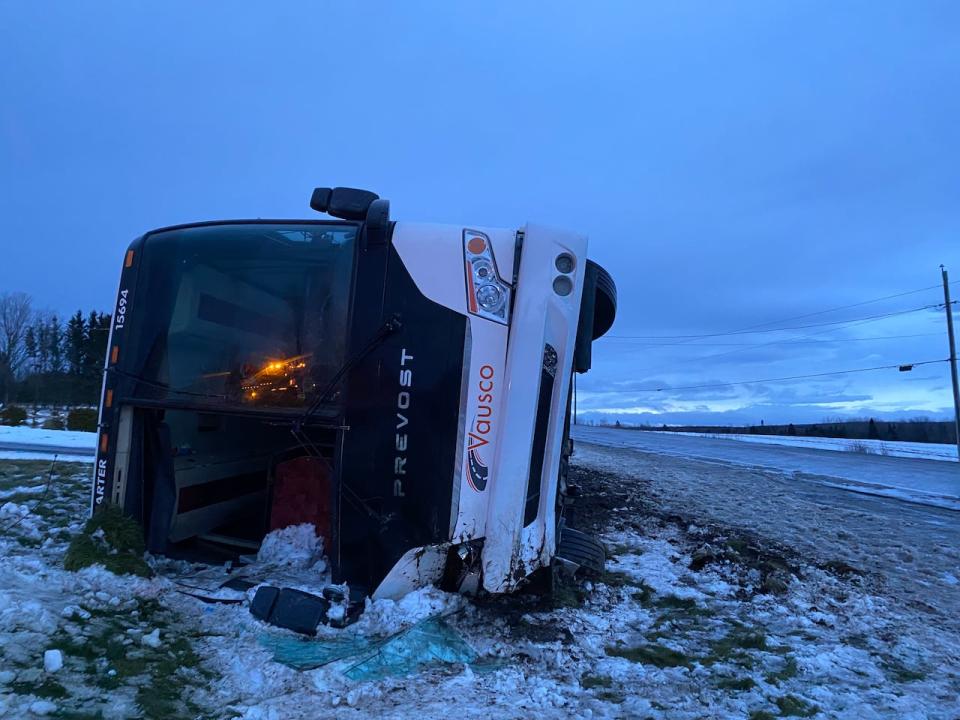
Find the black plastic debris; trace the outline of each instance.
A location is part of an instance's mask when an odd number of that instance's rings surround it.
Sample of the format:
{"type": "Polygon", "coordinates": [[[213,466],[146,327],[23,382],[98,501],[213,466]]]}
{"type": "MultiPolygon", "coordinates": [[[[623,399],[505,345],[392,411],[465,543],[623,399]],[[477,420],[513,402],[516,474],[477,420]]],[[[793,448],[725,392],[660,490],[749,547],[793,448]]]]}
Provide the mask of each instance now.
{"type": "Polygon", "coordinates": [[[330,602],[323,597],[290,588],[278,588],[270,586],[262,586],[257,591],[250,608],[251,614],[264,622],[305,635],[315,635],[317,626],[326,620],[330,602]]]}
{"type": "Polygon", "coordinates": [[[198,600],[207,604],[215,604],[238,605],[244,602],[244,598],[233,598],[205,595],[200,594],[183,590],[176,590],[181,594],[198,600]]]}
{"type": "Polygon", "coordinates": [[[237,578],[232,578],[224,582],[219,587],[244,592],[257,584],[241,577],[235,577],[237,578]]]}
{"type": "Polygon", "coordinates": [[[344,610],[340,613],[328,613],[328,623],[333,627],[342,628],[355,622],[363,611],[367,594],[363,589],[350,587],[348,591],[339,586],[325,586],[322,591],[323,597],[333,605],[343,606],[344,610]]]}

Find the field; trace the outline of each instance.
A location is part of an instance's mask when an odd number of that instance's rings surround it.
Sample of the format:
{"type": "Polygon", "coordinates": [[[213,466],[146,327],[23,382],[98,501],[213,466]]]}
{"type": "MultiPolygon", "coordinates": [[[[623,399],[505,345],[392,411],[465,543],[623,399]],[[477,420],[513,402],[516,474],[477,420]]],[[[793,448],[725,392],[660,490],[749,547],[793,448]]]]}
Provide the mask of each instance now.
{"type": "Polygon", "coordinates": [[[431,590],[370,605],[357,626],[327,633],[321,642],[375,643],[436,615],[477,653],[474,662],[424,665],[412,674],[357,681],[344,674],[356,663],[344,659],[302,672],[272,660],[283,633],[256,623],[243,605],[206,604],[184,594],[181,580],[201,568],[150,560],[159,573],[152,578],[118,577],[98,567],[67,573],[62,562],[70,537],[82,527],[89,488],[89,464],[57,464],[51,475],[48,461],[2,460],[0,469],[0,716],[195,718],[440,717],[537,717],[769,718],[774,717],[955,718],[960,687],[960,533],[953,510],[860,492],[774,469],[579,442],[574,474],[584,496],[574,521],[601,533],[610,555],[606,575],[584,585],[565,583],[551,600],[529,595],[494,599],[468,599],[431,590]],[[64,657],[62,669],[46,672],[43,652],[56,649],[64,657]]]}

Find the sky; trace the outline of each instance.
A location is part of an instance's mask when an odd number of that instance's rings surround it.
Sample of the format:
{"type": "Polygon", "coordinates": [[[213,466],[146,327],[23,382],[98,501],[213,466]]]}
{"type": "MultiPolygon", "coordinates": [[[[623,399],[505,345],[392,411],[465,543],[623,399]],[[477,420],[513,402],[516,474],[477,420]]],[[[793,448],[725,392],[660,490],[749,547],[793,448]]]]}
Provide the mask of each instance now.
{"type": "Polygon", "coordinates": [[[960,5],[954,2],[488,2],[484,3],[166,2],[28,3],[0,0],[0,291],[27,291],[38,305],[60,313],[112,307],[122,252],[132,238],[153,227],[197,220],[245,217],[309,217],[308,196],[315,185],[362,186],[390,199],[394,219],[510,227],[532,221],[587,233],[592,257],[612,271],[620,292],[617,323],[595,347],[594,370],[578,381],[578,409],[584,418],[660,423],[813,422],[837,417],[949,417],[952,405],[947,364],[790,380],[779,378],[941,359],[948,355],[943,308],[918,309],[941,301],[939,264],[960,276],[960,5]]]}

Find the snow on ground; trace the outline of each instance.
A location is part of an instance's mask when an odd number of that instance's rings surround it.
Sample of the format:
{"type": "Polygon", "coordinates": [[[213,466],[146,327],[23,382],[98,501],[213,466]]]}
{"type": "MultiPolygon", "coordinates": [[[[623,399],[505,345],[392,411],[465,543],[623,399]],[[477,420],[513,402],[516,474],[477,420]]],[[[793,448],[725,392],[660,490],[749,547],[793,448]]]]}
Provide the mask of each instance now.
{"type": "Polygon", "coordinates": [[[50,459],[56,454],[62,462],[90,462],[93,458],[96,441],[96,433],[76,431],[52,430],[22,426],[0,426],[0,460],[37,460],[50,459]]]}
{"type": "Polygon", "coordinates": [[[897,498],[912,502],[960,510],[960,475],[956,464],[918,458],[897,457],[855,452],[833,452],[814,448],[737,442],[731,439],[683,433],[665,433],[603,427],[575,426],[572,433],[575,439],[616,448],[628,448],[661,456],[693,459],[752,468],[763,468],[788,474],[796,478],[842,487],[851,491],[897,498]]]}
{"type": "MultiPolygon", "coordinates": [[[[745,475],[762,490],[773,474],[672,459],[676,472],[650,474],[645,454],[582,445],[573,477],[584,495],[574,520],[583,528],[601,532],[611,554],[606,574],[586,584],[564,583],[550,603],[529,595],[473,600],[427,588],[400,600],[371,602],[359,623],[344,630],[324,629],[323,637],[367,639],[398,632],[425,618],[441,614],[480,654],[477,664],[428,667],[413,676],[369,681],[348,680],[343,661],[301,672],[273,661],[263,639],[286,635],[253,619],[244,605],[206,604],[181,592],[183,578],[227,569],[156,561],[165,575],[151,579],[121,578],[95,568],[72,574],[61,569],[68,538],[82,525],[89,490],[88,465],[60,466],[49,492],[27,489],[45,486],[48,463],[0,462],[0,490],[19,490],[0,502],[0,717],[201,717],[263,720],[329,717],[444,718],[768,718],[784,715],[839,718],[955,718],[960,712],[960,641],[957,628],[905,597],[874,568],[855,568],[837,536],[852,514],[814,518],[798,498],[796,524],[807,522],[807,545],[784,533],[728,472],[745,475]],[[724,522],[720,512],[708,513],[710,494],[724,507],[739,502],[739,523],[724,522]],[[828,539],[827,558],[815,549],[819,532],[828,539]],[[44,662],[58,649],[63,667],[44,662]],[[686,502],[700,484],[702,504],[686,502]]],[[[297,548],[301,557],[287,570],[308,573],[316,566],[318,547],[301,526],[274,537],[257,562],[275,564],[280,544],[297,548]]],[[[955,551],[923,560],[955,594],[960,568],[955,551]]],[[[814,485],[818,492],[867,503],[882,503],[945,516],[951,513],[814,485]]],[[[918,594],[933,604],[941,602],[928,573],[918,594]]],[[[861,524],[886,524],[874,506],[865,508],[861,524]]],[[[885,526],[887,537],[917,527],[918,517],[900,526],[885,526]]],[[[937,540],[958,544],[953,522],[937,540]]],[[[806,485],[787,482],[779,489],[786,493],[806,485]]],[[[881,543],[876,535],[862,538],[862,545],[881,543]]]]}
{"type": "Polygon", "coordinates": [[[855,439],[839,438],[717,433],[703,433],[672,431],[646,431],[662,434],[712,438],[766,444],[789,446],[896,457],[917,458],[957,462],[957,446],[952,444],[885,441],[873,439],[855,439]]]}
{"type": "Polygon", "coordinates": [[[15,460],[38,461],[44,460],[49,461],[56,457],[57,461],[68,463],[92,463],[94,458],[93,454],[88,455],[84,454],[78,454],[67,452],[55,452],[48,450],[6,450],[0,449],[0,461],[7,460],[15,460]]]}
{"type": "Polygon", "coordinates": [[[88,432],[60,430],[48,430],[23,426],[0,426],[0,442],[21,443],[33,445],[45,445],[89,450],[94,448],[96,444],[96,433],[88,432]]]}

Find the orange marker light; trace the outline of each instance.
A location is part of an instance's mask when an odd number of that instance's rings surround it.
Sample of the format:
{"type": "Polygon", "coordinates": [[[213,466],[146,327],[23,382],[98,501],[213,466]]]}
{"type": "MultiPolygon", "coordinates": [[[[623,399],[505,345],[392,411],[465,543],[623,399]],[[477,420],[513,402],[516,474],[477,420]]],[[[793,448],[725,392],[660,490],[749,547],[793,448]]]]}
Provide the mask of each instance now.
{"type": "Polygon", "coordinates": [[[105,397],[105,407],[109,408],[112,406],[113,394],[113,389],[107,389],[105,397]]]}
{"type": "Polygon", "coordinates": [[[108,434],[102,432],[100,442],[100,451],[106,453],[108,446],[108,434]]]}
{"type": "Polygon", "coordinates": [[[475,288],[473,280],[472,266],[469,261],[466,261],[466,277],[468,288],[468,298],[469,308],[471,312],[477,312],[477,305],[475,288]]]}
{"type": "Polygon", "coordinates": [[[111,363],[115,364],[117,362],[119,353],[119,347],[115,345],[112,349],[111,354],[111,363]]]}
{"type": "Polygon", "coordinates": [[[467,247],[468,251],[474,254],[482,254],[486,248],[486,241],[481,236],[474,236],[467,242],[467,247]]]}
{"type": "Polygon", "coordinates": [[[126,254],[124,266],[125,268],[129,268],[133,265],[134,251],[132,250],[128,250],[126,254]]]}

